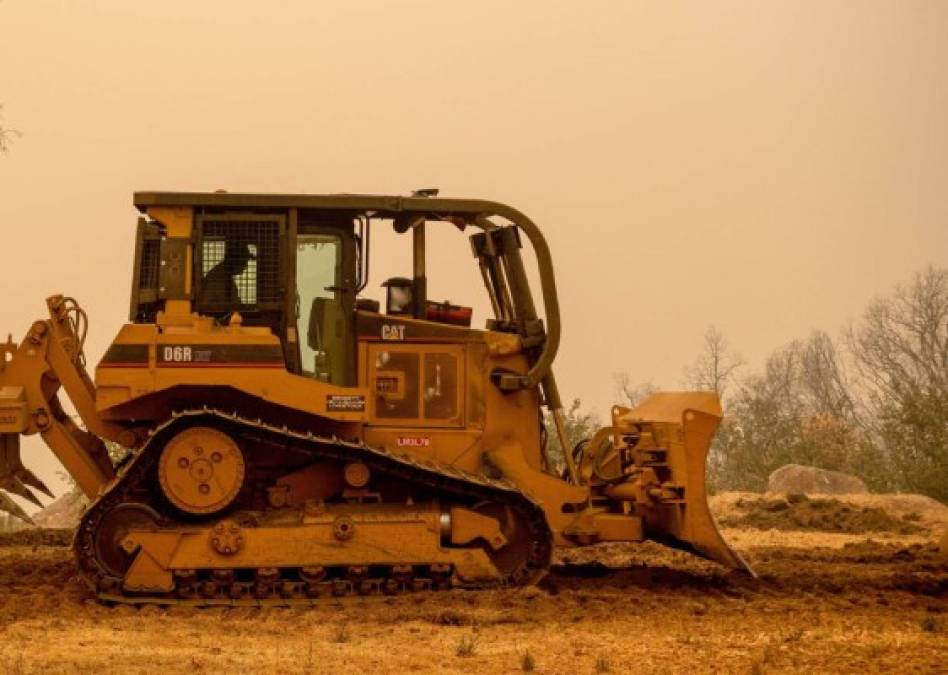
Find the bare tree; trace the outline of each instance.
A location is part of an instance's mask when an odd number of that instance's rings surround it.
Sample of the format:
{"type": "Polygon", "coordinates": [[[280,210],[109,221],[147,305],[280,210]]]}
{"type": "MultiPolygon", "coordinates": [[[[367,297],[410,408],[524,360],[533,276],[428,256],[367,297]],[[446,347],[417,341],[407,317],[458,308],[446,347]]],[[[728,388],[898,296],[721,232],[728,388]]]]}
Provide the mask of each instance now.
{"type": "MultiPolygon", "coordinates": [[[[729,396],[728,412],[713,443],[709,459],[709,481],[712,489],[764,489],[769,473],[785,463],[801,463],[860,475],[874,489],[920,492],[948,502],[948,269],[929,267],[889,296],[872,302],[846,336],[847,352],[841,350],[828,334],[818,331],[805,340],[796,340],[770,355],[762,372],[745,377],[729,396]]],[[[720,391],[721,373],[726,386],[733,371],[716,366],[727,345],[713,332],[708,333],[705,352],[688,371],[690,385],[720,391]]]]}
{"type": "Polygon", "coordinates": [[[6,127],[3,124],[3,117],[2,113],[4,107],[0,104],[0,153],[5,153],[9,148],[10,143],[13,138],[20,137],[21,133],[17,130],[6,127]]]}
{"type": "Polygon", "coordinates": [[[823,331],[814,331],[806,342],[793,344],[799,360],[799,371],[798,376],[801,394],[806,400],[807,408],[814,414],[827,415],[852,422],[857,422],[856,406],[852,392],[853,388],[841,358],[835,340],[823,331]]]}
{"type": "MultiPolygon", "coordinates": [[[[583,410],[581,402],[578,398],[573,400],[570,406],[564,413],[564,419],[567,441],[570,445],[569,451],[571,452],[577,443],[592,436],[601,424],[596,414],[583,410]]],[[[561,472],[565,463],[564,449],[561,444],[551,415],[545,414],[543,419],[545,442],[547,446],[547,455],[551,457],[556,471],[561,472]]]]}
{"type": "Polygon", "coordinates": [[[711,325],[706,332],[704,338],[704,348],[693,364],[685,369],[685,383],[688,388],[706,391],[712,391],[718,394],[723,400],[728,387],[732,382],[737,372],[745,363],[741,355],[731,352],[727,338],[715,327],[711,325]]]}
{"type": "Polygon", "coordinates": [[[650,395],[660,390],[653,382],[649,381],[645,382],[633,383],[630,373],[625,372],[614,374],[615,385],[616,389],[616,396],[621,405],[626,405],[633,408],[650,395]]]}
{"type": "Polygon", "coordinates": [[[911,284],[898,286],[891,297],[877,299],[866,310],[859,325],[850,329],[848,335],[850,346],[862,373],[878,399],[898,399],[929,390],[948,396],[948,269],[930,267],[916,275],[911,284]]]}
{"type": "Polygon", "coordinates": [[[867,395],[873,433],[881,440],[898,487],[925,493],[940,499],[948,499],[948,269],[929,267],[916,275],[909,284],[898,286],[891,296],[875,300],[865,311],[859,323],[848,330],[848,341],[867,395]]]}
{"type": "Polygon", "coordinates": [[[834,341],[825,333],[816,331],[806,340],[796,340],[768,356],[763,372],[745,378],[729,402],[728,413],[713,443],[710,460],[711,482],[718,488],[763,489],[771,472],[784,464],[796,463],[855,473],[877,486],[885,482],[877,448],[866,442],[866,437],[857,421],[850,385],[834,341]]]}

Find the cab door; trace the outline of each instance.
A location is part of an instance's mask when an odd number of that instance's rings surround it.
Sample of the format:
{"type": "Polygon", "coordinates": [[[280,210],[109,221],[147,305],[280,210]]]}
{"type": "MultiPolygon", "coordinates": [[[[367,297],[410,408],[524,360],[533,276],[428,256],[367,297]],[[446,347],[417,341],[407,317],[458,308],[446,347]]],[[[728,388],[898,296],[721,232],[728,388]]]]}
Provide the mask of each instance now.
{"type": "Polygon", "coordinates": [[[299,339],[301,375],[340,386],[353,386],[355,382],[354,346],[353,333],[355,284],[354,273],[354,245],[350,236],[338,229],[300,226],[295,242],[296,331],[299,339]]]}

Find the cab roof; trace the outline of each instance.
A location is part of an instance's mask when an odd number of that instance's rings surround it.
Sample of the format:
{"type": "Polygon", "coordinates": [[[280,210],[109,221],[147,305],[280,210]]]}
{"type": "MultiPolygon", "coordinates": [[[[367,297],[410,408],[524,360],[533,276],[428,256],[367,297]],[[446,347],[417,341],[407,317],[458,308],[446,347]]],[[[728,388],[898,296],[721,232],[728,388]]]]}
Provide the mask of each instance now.
{"type": "Polygon", "coordinates": [[[503,214],[515,211],[508,206],[495,202],[483,200],[448,199],[434,197],[345,194],[287,194],[265,193],[143,191],[134,193],[134,204],[138,210],[144,213],[149,207],[170,206],[216,209],[220,208],[335,209],[359,212],[372,212],[380,216],[406,212],[422,212],[440,215],[463,214],[503,214]]]}

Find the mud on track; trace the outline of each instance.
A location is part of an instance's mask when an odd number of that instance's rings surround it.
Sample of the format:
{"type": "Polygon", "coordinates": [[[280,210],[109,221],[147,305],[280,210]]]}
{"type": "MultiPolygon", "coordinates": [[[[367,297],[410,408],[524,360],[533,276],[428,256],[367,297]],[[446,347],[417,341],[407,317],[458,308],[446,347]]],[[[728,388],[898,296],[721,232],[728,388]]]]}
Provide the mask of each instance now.
{"type": "Polygon", "coordinates": [[[948,661],[948,570],[930,537],[836,535],[828,541],[810,533],[770,533],[766,546],[747,545],[762,532],[726,531],[760,573],[756,581],[656,545],[607,545],[567,552],[539,588],[506,591],[429,593],[388,597],[325,599],[312,608],[212,609],[106,607],[97,603],[77,580],[71,554],[60,540],[0,540],[0,672],[244,672],[520,672],[525,652],[534,659],[536,672],[565,673],[626,672],[934,672],[948,661]]]}

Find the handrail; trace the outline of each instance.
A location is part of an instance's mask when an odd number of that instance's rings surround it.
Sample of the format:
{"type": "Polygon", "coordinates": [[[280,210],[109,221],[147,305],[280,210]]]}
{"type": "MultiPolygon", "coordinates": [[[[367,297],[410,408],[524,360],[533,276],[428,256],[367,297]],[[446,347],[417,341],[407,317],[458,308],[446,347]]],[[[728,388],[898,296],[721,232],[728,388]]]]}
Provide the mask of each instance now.
{"type": "Polygon", "coordinates": [[[560,344],[561,328],[558,297],[553,269],[552,255],[542,231],[530,218],[520,211],[503,203],[481,200],[463,200],[412,198],[401,198],[401,211],[419,211],[441,216],[450,215],[476,215],[475,220],[471,223],[489,229],[477,221],[486,223],[491,216],[499,216],[509,221],[525,233],[534,250],[540,275],[541,292],[543,300],[546,330],[546,338],[541,352],[528,372],[523,375],[504,375],[505,387],[526,389],[538,386],[549,374],[560,344]]]}

